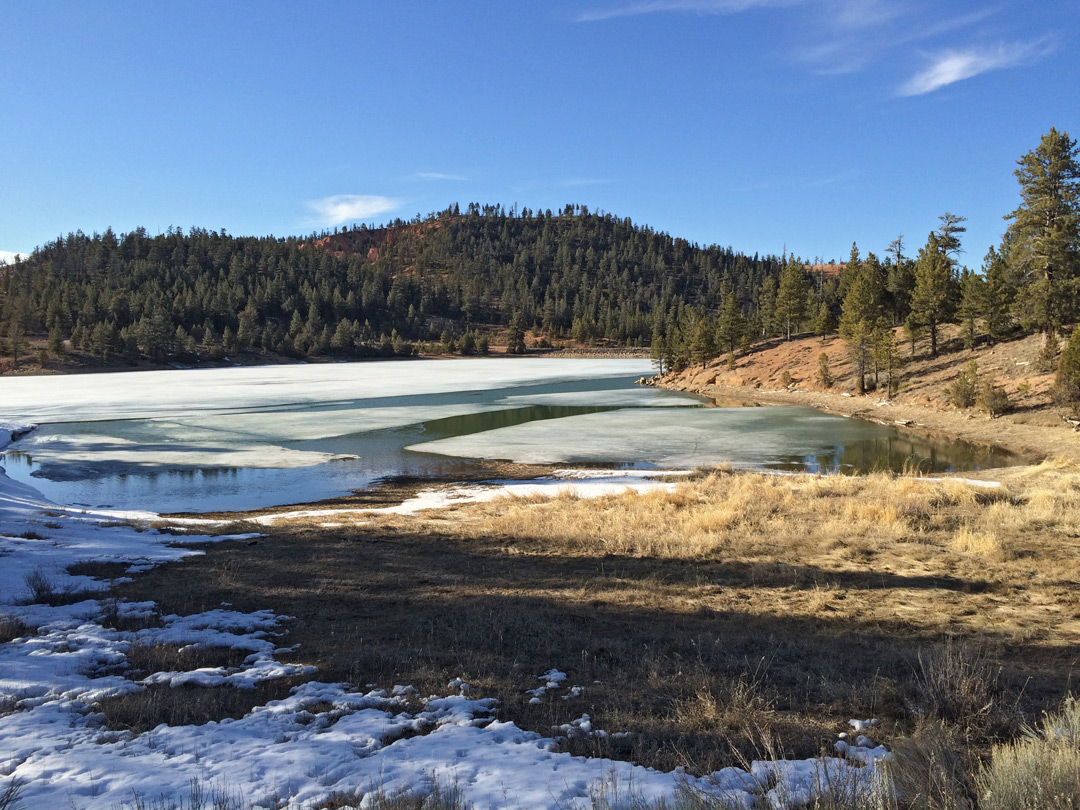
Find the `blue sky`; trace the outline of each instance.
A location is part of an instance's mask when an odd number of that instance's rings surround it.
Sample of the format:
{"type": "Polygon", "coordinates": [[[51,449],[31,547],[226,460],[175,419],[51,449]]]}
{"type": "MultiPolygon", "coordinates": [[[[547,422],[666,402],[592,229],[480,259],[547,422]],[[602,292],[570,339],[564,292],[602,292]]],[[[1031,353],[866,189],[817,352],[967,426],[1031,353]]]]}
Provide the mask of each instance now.
{"type": "Polygon", "coordinates": [[[120,2],[0,2],[0,105],[7,123],[0,132],[0,251],[27,251],[66,232],[201,226],[237,234],[300,234],[357,221],[379,222],[473,201],[554,209],[575,201],[703,244],[718,243],[746,252],[778,253],[785,247],[806,258],[846,259],[852,241],[879,254],[901,232],[912,256],[945,211],[968,217],[964,261],[975,268],[1006,227],[1002,217],[1018,204],[1015,163],[1052,126],[1080,137],[1080,4],[1074,0],[955,2],[920,0],[598,0],[533,2],[120,2]]]}

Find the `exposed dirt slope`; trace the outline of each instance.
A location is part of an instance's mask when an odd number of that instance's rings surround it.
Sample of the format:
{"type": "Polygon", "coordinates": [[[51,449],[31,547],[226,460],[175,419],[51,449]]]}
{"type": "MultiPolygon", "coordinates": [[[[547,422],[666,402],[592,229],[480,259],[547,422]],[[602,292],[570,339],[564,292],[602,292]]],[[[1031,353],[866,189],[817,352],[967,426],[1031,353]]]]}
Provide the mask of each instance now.
{"type": "Polygon", "coordinates": [[[835,336],[823,341],[817,337],[774,343],[737,359],[734,368],[729,368],[726,358],[717,359],[704,368],[698,366],[680,373],[654,378],[656,385],[695,392],[718,399],[767,404],[805,404],[827,411],[915,427],[926,432],[1005,447],[1037,459],[1062,457],[1080,462],[1080,436],[1061,420],[1064,412],[1052,404],[1050,393],[1054,374],[1039,371],[1035,364],[1043,343],[1041,336],[1032,336],[970,351],[964,350],[954,331],[946,331],[941,353],[934,359],[922,345],[914,358],[908,357],[911,348],[904,345],[905,364],[900,373],[900,392],[889,401],[883,391],[856,397],[853,369],[844,342],[835,336]],[[1013,411],[994,419],[976,409],[958,409],[948,403],[945,390],[973,358],[977,362],[981,378],[992,374],[1013,402],[1013,411]],[[834,384],[827,389],[819,381],[819,355],[827,353],[834,384]],[[793,383],[785,389],[781,381],[786,370],[793,383]]]}

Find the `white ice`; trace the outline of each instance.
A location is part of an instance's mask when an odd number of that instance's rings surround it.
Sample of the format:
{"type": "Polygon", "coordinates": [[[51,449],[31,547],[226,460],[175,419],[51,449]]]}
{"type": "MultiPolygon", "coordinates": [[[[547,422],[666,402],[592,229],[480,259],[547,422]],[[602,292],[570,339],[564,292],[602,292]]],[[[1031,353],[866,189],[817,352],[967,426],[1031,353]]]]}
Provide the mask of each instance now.
{"type": "Polygon", "coordinates": [[[417,360],[362,363],[271,366],[239,368],[172,370],[68,376],[15,377],[5,379],[4,403],[0,406],[0,418],[39,424],[71,420],[76,413],[79,420],[147,418],[157,416],[262,409],[361,400],[483,390],[556,381],[626,376],[651,372],[648,360],[593,360],[522,358],[486,358],[450,362],[417,360]]]}
{"type": "Polygon", "coordinates": [[[628,459],[670,468],[702,466],[724,462],[736,467],[759,467],[763,459],[809,455],[826,449],[813,440],[808,424],[817,421],[828,425],[835,443],[873,437],[880,428],[860,420],[838,420],[806,408],[774,407],[770,408],[724,408],[680,409],[676,418],[668,408],[631,409],[535,422],[412,445],[409,450],[472,458],[503,459],[524,463],[553,464],[613,461],[628,459]]]}

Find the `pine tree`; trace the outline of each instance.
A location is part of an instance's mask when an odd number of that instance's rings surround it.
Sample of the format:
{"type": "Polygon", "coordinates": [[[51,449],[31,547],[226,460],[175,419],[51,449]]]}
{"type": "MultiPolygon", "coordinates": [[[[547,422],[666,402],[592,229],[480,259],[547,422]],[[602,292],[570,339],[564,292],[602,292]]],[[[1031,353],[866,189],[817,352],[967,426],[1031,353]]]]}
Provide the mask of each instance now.
{"type": "Polygon", "coordinates": [[[1004,254],[1008,249],[1007,239],[1002,246],[1002,254],[990,247],[983,264],[984,291],[982,316],[985,322],[989,342],[994,343],[1003,339],[1012,328],[1012,311],[1016,288],[1004,254]]]}
{"type": "Polygon", "coordinates": [[[910,312],[911,295],[914,287],[914,271],[912,262],[903,255],[904,243],[902,233],[888,245],[887,250],[892,258],[888,268],[886,286],[888,292],[894,324],[901,324],[910,312]]]}
{"type": "Polygon", "coordinates": [[[54,317],[51,323],[47,343],[47,350],[55,357],[61,357],[64,353],[64,346],[58,317],[54,317]]]}
{"type": "Polygon", "coordinates": [[[716,356],[716,325],[712,318],[705,315],[697,316],[693,325],[688,351],[690,361],[694,363],[700,363],[703,369],[709,361],[716,356]]]}
{"type": "Polygon", "coordinates": [[[525,334],[520,313],[515,312],[511,318],[507,334],[507,352],[513,354],[524,354],[526,350],[525,341],[525,334]]]}
{"type": "Polygon", "coordinates": [[[912,299],[912,311],[919,323],[928,329],[931,343],[931,356],[936,358],[938,345],[938,332],[940,325],[948,320],[952,307],[954,281],[951,262],[945,251],[945,244],[938,233],[930,233],[925,247],[920,250],[915,277],[916,281],[912,299]]]}
{"type": "Polygon", "coordinates": [[[897,374],[902,364],[902,360],[896,346],[893,330],[884,318],[880,318],[874,333],[872,350],[875,367],[875,379],[877,379],[877,372],[884,372],[886,378],[887,392],[887,397],[891,398],[897,391],[897,374]]]}
{"type": "Polygon", "coordinates": [[[745,318],[733,292],[728,292],[724,298],[718,318],[717,337],[717,342],[720,348],[728,351],[730,359],[734,358],[735,350],[744,334],[745,326],[745,318]]]}
{"type": "Polygon", "coordinates": [[[1058,362],[1053,393],[1055,401],[1074,410],[1080,405],[1080,325],[1074,330],[1070,339],[1058,362]]]}
{"type": "Polygon", "coordinates": [[[960,281],[961,299],[957,312],[961,325],[965,349],[974,349],[978,335],[978,320],[983,317],[985,309],[985,286],[983,277],[971,271],[965,267],[962,272],[960,281]]]}
{"type": "Polygon", "coordinates": [[[776,302],[777,290],[776,281],[772,276],[768,276],[762,282],[758,290],[757,303],[757,311],[760,338],[769,338],[776,334],[776,302]]]}
{"type": "Polygon", "coordinates": [[[822,337],[823,343],[828,335],[836,330],[837,326],[836,320],[827,302],[822,301],[818,309],[814,326],[816,334],[822,337]]]}
{"type": "Polygon", "coordinates": [[[1015,174],[1020,184],[1021,205],[1005,218],[1013,221],[1007,232],[1012,241],[1009,260],[1017,272],[1021,285],[1019,300],[1022,320],[1047,334],[1056,327],[1075,318],[1076,308],[1077,277],[1080,273],[1080,160],[1076,141],[1052,127],[1050,132],[1043,136],[1038,147],[1020,158],[1015,174]]]}
{"type": "MultiPolygon", "coordinates": [[[[875,340],[875,330],[880,314],[880,308],[875,298],[872,279],[862,263],[857,267],[848,269],[849,276],[846,294],[843,301],[839,330],[840,335],[847,344],[849,352],[856,365],[856,394],[864,394],[866,390],[866,376],[875,340]]],[[[857,255],[853,246],[853,256],[857,255]]]]}
{"type": "Polygon", "coordinates": [[[796,262],[795,257],[791,254],[781,273],[775,307],[775,315],[777,322],[783,324],[786,340],[791,341],[793,329],[797,332],[800,324],[806,313],[807,281],[805,271],[801,262],[796,262]]]}

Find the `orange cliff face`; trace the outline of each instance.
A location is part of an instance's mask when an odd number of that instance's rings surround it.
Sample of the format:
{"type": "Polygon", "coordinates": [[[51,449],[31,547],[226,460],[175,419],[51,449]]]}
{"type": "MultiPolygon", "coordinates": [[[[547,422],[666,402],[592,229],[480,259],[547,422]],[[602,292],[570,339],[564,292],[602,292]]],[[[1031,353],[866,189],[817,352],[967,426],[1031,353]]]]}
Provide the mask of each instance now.
{"type": "Polygon", "coordinates": [[[337,233],[324,236],[310,242],[304,242],[299,245],[300,249],[312,248],[324,250],[337,258],[361,254],[370,263],[378,260],[384,247],[410,235],[421,239],[428,230],[436,230],[442,227],[443,221],[441,217],[437,220],[403,225],[399,227],[343,230],[337,233]]]}

